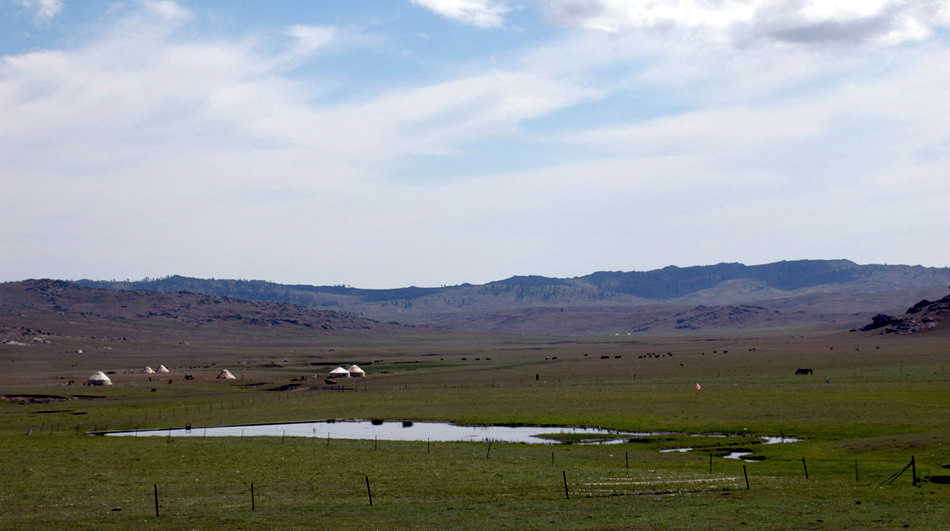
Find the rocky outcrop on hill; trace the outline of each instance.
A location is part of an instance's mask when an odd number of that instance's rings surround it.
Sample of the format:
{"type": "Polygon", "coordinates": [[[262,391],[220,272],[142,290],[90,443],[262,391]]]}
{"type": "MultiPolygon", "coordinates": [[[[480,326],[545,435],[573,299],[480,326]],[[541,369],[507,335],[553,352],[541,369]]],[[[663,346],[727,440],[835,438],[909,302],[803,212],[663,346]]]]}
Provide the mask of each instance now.
{"type": "Polygon", "coordinates": [[[879,331],[883,334],[908,334],[920,332],[936,328],[950,315],[950,295],[937,301],[922,300],[910,308],[901,316],[891,316],[884,314],[879,314],[873,317],[871,323],[861,328],[860,331],[879,331]]]}

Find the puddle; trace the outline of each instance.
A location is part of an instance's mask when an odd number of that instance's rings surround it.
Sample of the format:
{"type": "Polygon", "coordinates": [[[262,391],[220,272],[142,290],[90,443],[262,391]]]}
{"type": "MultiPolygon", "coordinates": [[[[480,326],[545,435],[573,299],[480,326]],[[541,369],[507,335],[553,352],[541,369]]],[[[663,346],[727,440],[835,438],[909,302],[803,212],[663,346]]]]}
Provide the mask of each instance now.
{"type": "Polygon", "coordinates": [[[787,437],[783,436],[781,437],[777,437],[761,436],[762,444],[776,444],[787,443],[800,442],[802,439],[791,437],[787,437]]]}
{"type": "Polygon", "coordinates": [[[724,456],[725,459],[729,459],[740,460],[748,462],[753,462],[757,460],[747,459],[745,458],[753,453],[751,452],[732,452],[729,454],[724,456]]]}
{"type": "MultiPolygon", "coordinates": [[[[757,436],[762,444],[778,444],[798,442],[802,440],[798,438],[782,436],[777,437],[773,436],[757,436]]],[[[739,459],[750,462],[756,461],[759,459],[746,459],[745,456],[751,455],[752,452],[733,452],[723,457],[727,459],[739,459]]],[[[688,452],[694,449],[691,447],[685,447],[681,448],[671,448],[660,450],[661,453],[680,452],[688,452]]],[[[725,435],[717,434],[694,434],[693,437],[726,437],[725,435]]]]}

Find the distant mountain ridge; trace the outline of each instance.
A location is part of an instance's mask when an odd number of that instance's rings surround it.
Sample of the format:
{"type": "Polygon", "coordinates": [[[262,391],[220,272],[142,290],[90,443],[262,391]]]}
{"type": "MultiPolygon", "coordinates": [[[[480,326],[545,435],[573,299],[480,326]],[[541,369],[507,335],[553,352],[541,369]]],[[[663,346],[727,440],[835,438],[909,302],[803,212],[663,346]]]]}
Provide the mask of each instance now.
{"type": "Polygon", "coordinates": [[[285,302],[314,308],[329,309],[382,321],[440,326],[457,329],[555,333],[614,330],[622,332],[683,328],[683,313],[695,306],[730,307],[721,312],[702,312],[719,318],[689,319],[690,326],[729,326],[741,314],[743,326],[772,326],[779,322],[857,319],[902,307],[922,298],[943,296],[950,281],[950,268],[897,265],[860,265],[848,260],[796,260],[749,266],[739,263],[684,267],[671,266],[646,272],[602,272],[566,279],[537,276],[517,276],[480,285],[466,284],[428,288],[364,289],[340,286],[287,285],[258,280],[203,279],[175,276],[137,281],[75,281],[82,286],[115,290],[145,290],[169,293],[188,292],[266,302],[285,302]],[[788,317],[790,313],[805,314],[788,317]]]}

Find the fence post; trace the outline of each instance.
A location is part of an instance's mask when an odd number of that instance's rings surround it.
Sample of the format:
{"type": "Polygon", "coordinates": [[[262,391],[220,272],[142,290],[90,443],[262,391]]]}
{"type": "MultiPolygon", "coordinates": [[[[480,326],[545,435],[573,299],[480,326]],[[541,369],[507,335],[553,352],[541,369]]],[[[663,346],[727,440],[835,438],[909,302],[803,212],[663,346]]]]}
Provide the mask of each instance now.
{"type": "Polygon", "coordinates": [[[566,477],[566,471],[562,471],[563,480],[566,499],[570,499],[568,485],[566,477]]]}
{"type": "Polygon", "coordinates": [[[854,462],[855,468],[855,476],[856,482],[860,482],[859,481],[858,460],[856,458],[854,462]]]}
{"type": "Polygon", "coordinates": [[[745,479],[746,484],[747,486],[747,490],[750,490],[750,486],[747,472],[746,465],[743,465],[743,471],[745,479]]]}
{"type": "Polygon", "coordinates": [[[913,486],[917,486],[917,479],[916,470],[915,457],[913,456],[911,457],[912,477],[912,484],[913,486]]]}
{"type": "Polygon", "coordinates": [[[159,508],[158,493],[157,484],[154,484],[154,493],[155,509],[156,517],[159,517],[159,508]]]}
{"type": "Polygon", "coordinates": [[[368,476],[365,476],[366,485],[368,494],[369,504],[371,506],[373,505],[372,496],[369,479],[368,476]]]}
{"type": "Polygon", "coordinates": [[[807,465],[804,457],[802,457],[802,462],[806,479],[810,478],[809,477],[807,467],[807,465]]]}
{"type": "Polygon", "coordinates": [[[255,509],[255,503],[254,484],[250,482],[250,487],[252,506],[251,508],[253,512],[255,509]]]}

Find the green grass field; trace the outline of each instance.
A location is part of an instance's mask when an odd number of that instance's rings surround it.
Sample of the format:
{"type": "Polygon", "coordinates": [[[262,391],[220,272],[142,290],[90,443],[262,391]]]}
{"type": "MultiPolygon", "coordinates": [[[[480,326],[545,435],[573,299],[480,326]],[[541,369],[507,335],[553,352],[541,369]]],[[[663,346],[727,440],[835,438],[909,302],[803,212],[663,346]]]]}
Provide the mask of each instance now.
{"type": "Polygon", "coordinates": [[[950,474],[950,387],[948,335],[937,333],[908,337],[858,335],[686,337],[668,339],[504,337],[440,334],[403,338],[348,337],[305,342],[250,342],[177,345],[57,339],[52,345],[0,346],[0,392],[11,399],[0,402],[0,529],[256,528],[413,529],[759,529],[946,529],[950,510],[950,485],[931,481],[950,474]],[[667,433],[616,445],[528,445],[260,438],[91,437],[89,431],[357,418],[583,426],[667,433]],[[360,363],[368,378],[327,387],[322,377],[337,364],[360,363]],[[69,378],[81,382],[97,370],[115,370],[113,387],[62,386],[69,378]],[[756,435],[794,436],[805,440],[789,444],[760,445],[756,435]],[[171,375],[127,374],[123,371],[162,364],[172,369],[171,375]],[[919,483],[914,487],[911,469],[882,487],[886,480],[909,463],[912,455],[919,483]],[[751,451],[754,463],[723,458],[728,452],[751,451]],[[71,398],[35,403],[18,398],[38,395],[71,398]],[[220,369],[229,368],[239,380],[214,380],[220,369]],[[664,453],[659,450],[687,446],[694,451],[664,453]],[[795,376],[800,367],[814,368],[813,375],[795,376]],[[714,432],[728,437],[693,437],[714,432]]]}

